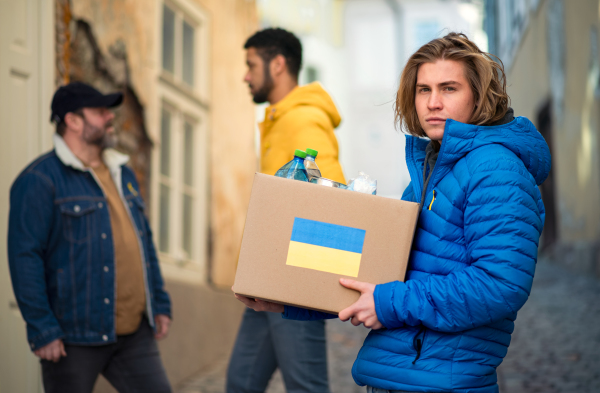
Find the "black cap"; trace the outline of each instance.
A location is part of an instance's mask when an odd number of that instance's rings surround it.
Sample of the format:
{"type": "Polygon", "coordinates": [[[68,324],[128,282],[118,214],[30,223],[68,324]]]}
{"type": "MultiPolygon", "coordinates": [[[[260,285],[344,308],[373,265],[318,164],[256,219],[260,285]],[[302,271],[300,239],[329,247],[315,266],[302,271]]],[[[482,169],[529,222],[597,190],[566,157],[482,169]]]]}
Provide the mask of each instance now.
{"type": "Polygon", "coordinates": [[[52,112],[50,120],[58,123],[62,121],[67,113],[72,112],[84,107],[92,108],[105,107],[109,108],[117,106],[121,104],[123,100],[123,95],[121,92],[104,95],[91,86],[80,82],[74,82],[60,87],[55,93],[52,100],[51,107],[52,112]]]}

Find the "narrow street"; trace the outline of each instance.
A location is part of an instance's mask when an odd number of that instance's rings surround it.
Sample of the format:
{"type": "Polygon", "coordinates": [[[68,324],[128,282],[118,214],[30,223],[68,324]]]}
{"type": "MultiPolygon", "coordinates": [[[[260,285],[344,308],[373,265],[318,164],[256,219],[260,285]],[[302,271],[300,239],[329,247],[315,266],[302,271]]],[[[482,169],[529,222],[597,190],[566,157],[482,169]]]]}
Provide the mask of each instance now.
{"type": "Polygon", "coordinates": [[[537,269],[531,297],[518,315],[516,325],[508,355],[498,371],[500,391],[506,393],[600,393],[600,281],[571,272],[559,266],[539,263],[537,269]]]}
{"type": "MultiPolygon", "coordinates": [[[[569,272],[562,267],[540,262],[537,268],[532,295],[519,314],[508,355],[498,370],[500,391],[506,393],[600,393],[600,281],[569,272]]],[[[330,320],[327,326],[330,385],[332,393],[344,393],[365,392],[364,388],[356,386],[350,374],[352,364],[368,331],[337,320],[330,320]]],[[[224,382],[227,359],[222,359],[211,368],[182,384],[176,393],[223,393],[224,382]]],[[[278,371],[269,385],[267,393],[284,393],[285,389],[278,371]]]]}

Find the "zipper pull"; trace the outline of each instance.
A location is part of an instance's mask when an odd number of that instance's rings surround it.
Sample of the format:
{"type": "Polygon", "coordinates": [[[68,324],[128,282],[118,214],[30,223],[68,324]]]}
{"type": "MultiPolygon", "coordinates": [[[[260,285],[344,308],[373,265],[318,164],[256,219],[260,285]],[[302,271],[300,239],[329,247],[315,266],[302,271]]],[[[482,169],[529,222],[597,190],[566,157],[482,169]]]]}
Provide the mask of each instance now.
{"type": "Polygon", "coordinates": [[[428,210],[431,210],[433,204],[435,200],[435,190],[431,191],[433,192],[433,195],[432,200],[428,208],[428,210]]]}

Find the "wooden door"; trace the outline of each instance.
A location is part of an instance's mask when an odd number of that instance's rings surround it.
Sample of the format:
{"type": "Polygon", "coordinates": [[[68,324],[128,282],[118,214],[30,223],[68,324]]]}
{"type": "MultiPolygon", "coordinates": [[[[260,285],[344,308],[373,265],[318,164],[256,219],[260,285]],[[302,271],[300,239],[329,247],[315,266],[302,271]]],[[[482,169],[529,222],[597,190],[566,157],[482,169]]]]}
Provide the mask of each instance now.
{"type": "Polygon", "coordinates": [[[37,358],[30,351],[26,337],[25,325],[15,301],[9,275],[6,245],[10,186],[17,175],[34,158],[50,147],[51,133],[48,110],[53,88],[54,58],[53,21],[53,1],[43,0],[0,0],[0,333],[0,393],[22,392],[27,393],[41,393],[40,368],[37,358]]]}

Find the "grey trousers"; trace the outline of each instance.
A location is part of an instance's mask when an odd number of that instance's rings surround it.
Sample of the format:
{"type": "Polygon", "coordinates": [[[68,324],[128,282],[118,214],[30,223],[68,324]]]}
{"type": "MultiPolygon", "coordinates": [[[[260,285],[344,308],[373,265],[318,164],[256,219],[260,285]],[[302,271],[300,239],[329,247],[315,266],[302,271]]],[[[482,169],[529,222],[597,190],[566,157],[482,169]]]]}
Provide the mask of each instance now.
{"type": "Polygon", "coordinates": [[[161,361],[156,341],[153,335],[153,330],[144,318],[138,331],[130,335],[119,336],[116,343],[98,346],[85,346],[65,345],[66,357],[62,357],[57,363],[41,359],[43,384],[46,393],[91,393],[99,374],[103,375],[119,393],[171,393],[171,388],[161,361]]]}
{"type": "Polygon", "coordinates": [[[227,373],[226,393],[262,393],[266,390],[269,380],[279,366],[288,393],[329,393],[327,370],[325,327],[325,321],[296,321],[283,319],[280,313],[258,312],[246,308],[231,357],[227,373]]]}

